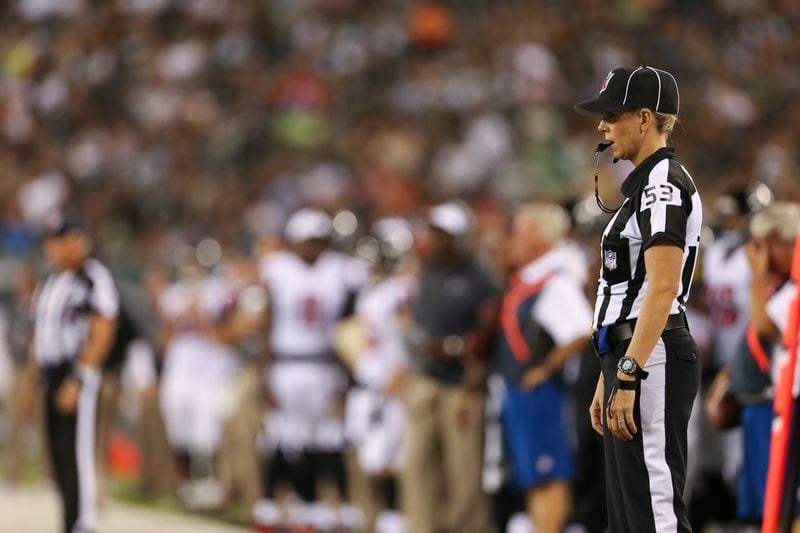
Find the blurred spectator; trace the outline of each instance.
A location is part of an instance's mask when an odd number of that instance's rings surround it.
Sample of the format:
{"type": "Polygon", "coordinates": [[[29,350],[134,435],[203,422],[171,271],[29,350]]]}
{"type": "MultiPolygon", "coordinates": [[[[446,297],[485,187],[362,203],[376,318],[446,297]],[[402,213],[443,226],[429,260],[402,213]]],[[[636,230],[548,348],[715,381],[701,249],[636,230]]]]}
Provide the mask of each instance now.
{"type": "Polygon", "coordinates": [[[6,415],[6,431],[4,461],[4,476],[12,482],[18,481],[25,458],[26,442],[31,442],[30,433],[34,433],[38,439],[39,414],[38,409],[33,423],[25,418],[20,410],[19,396],[22,391],[22,376],[29,354],[29,347],[33,333],[32,310],[33,296],[37,281],[37,273],[32,265],[24,265],[18,273],[14,289],[12,305],[1,312],[0,319],[2,326],[2,344],[7,345],[8,353],[4,349],[0,351],[8,363],[7,373],[8,387],[3,393],[3,410],[6,415]]]}
{"type": "MultiPolygon", "coordinates": [[[[703,374],[705,383],[709,383],[716,373],[730,363],[737,354],[744,339],[748,321],[750,297],[751,273],[745,249],[748,219],[751,211],[761,206],[751,205],[749,189],[732,189],[717,198],[711,214],[716,223],[718,233],[713,243],[706,247],[702,255],[703,302],[711,324],[710,349],[707,353],[708,359],[703,361],[703,374]]],[[[734,427],[718,435],[711,433],[706,436],[704,446],[696,448],[695,458],[691,464],[700,470],[691,473],[709,478],[705,480],[698,479],[694,480],[700,486],[716,483],[719,478],[725,482],[713,490],[704,490],[706,501],[698,500],[693,511],[698,516],[703,515],[712,516],[718,506],[713,503],[727,500],[726,493],[733,493],[742,462],[741,432],[734,427]]],[[[694,408],[691,428],[700,435],[709,430],[706,415],[694,408]]]]}
{"type": "Polygon", "coordinates": [[[413,306],[413,323],[408,336],[415,368],[406,384],[405,397],[409,420],[407,460],[402,487],[410,531],[431,532],[439,530],[484,532],[488,526],[488,506],[482,493],[483,375],[490,342],[489,334],[494,330],[498,304],[497,289],[485,271],[474,259],[469,246],[469,238],[474,229],[471,215],[463,205],[452,202],[435,206],[430,211],[426,236],[429,248],[425,257],[413,306]]]}
{"type": "Polygon", "coordinates": [[[358,250],[371,264],[371,280],[358,295],[354,320],[360,332],[358,349],[354,350],[352,367],[355,383],[348,393],[346,417],[346,430],[348,438],[354,447],[358,469],[366,479],[355,501],[366,513],[366,531],[382,531],[386,522],[401,522],[397,478],[404,465],[405,452],[404,441],[407,425],[405,408],[398,394],[402,386],[409,361],[409,355],[402,336],[402,322],[408,315],[407,307],[412,297],[416,281],[410,270],[408,254],[413,240],[410,225],[399,216],[379,220],[372,225],[370,233],[359,242],[358,250]]]}
{"type": "MultiPolygon", "coordinates": [[[[719,112],[686,113],[687,133],[678,137],[678,148],[694,170],[700,189],[709,188],[718,175],[741,181],[744,167],[788,200],[800,194],[792,172],[797,165],[792,148],[799,137],[791,97],[800,82],[793,74],[797,36],[789,30],[799,13],[781,4],[750,10],[730,8],[729,4],[671,5],[626,3],[618,10],[515,1],[499,3],[418,1],[402,6],[355,1],[290,3],[127,0],[97,6],[87,1],[20,0],[3,5],[0,14],[14,29],[0,39],[0,132],[10,143],[0,150],[4,166],[3,191],[17,197],[18,217],[11,208],[2,213],[3,234],[22,223],[35,230],[39,219],[71,197],[83,206],[91,223],[113,221],[97,238],[102,245],[117,245],[141,264],[158,256],[159,244],[170,231],[203,232],[208,221],[217,219],[224,247],[234,243],[246,223],[242,216],[281,174],[333,160],[358,169],[346,179],[362,191],[343,200],[362,204],[372,176],[422,190],[439,194],[496,194],[513,201],[520,193],[558,199],[585,189],[582,179],[592,145],[562,105],[603,75],[609,64],[657,63],[678,75],[686,93],[702,96],[719,112]],[[637,41],[657,25],[663,38],[656,43],[637,41]],[[587,21],[603,21],[604,33],[584,31],[587,21]],[[744,138],[762,140],[739,147],[744,138]],[[379,137],[401,138],[387,145],[379,137]],[[217,199],[224,180],[225,200],[217,199]],[[700,120],[708,127],[691,127],[700,120]]],[[[301,187],[295,206],[315,200],[322,187],[301,187]]],[[[382,194],[366,211],[382,208],[389,200],[382,194]]],[[[30,253],[30,247],[12,248],[17,253],[30,253]]]]}
{"type": "Polygon", "coordinates": [[[568,360],[588,344],[588,334],[583,324],[592,319],[592,310],[583,291],[583,273],[576,279],[573,259],[559,246],[570,230],[570,220],[562,208],[556,204],[530,203],[520,207],[514,217],[509,253],[518,268],[504,297],[496,362],[506,386],[502,415],[504,434],[517,489],[525,492],[527,512],[537,531],[557,533],[564,530],[570,516],[572,501],[569,481],[573,475],[572,448],[569,443],[566,422],[567,390],[559,374],[568,360]]]}
{"type": "MultiPolygon", "coordinates": [[[[754,334],[753,339],[748,341],[752,358],[765,360],[766,366],[760,365],[762,373],[769,372],[771,379],[761,381],[761,389],[742,390],[740,380],[735,383],[740,387],[738,397],[745,402],[742,411],[743,460],[739,486],[737,514],[740,519],[749,523],[760,523],[763,514],[771,435],[774,414],[772,398],[780,364],[780,360],[786,353],[780,341],[782,331],[788,319],[789,302],[794,298],[796,288],[790,278],[795,239],[800,229],[800,205],[780,202],[767,207],[753,218],[750,224],[751,238],[747,245],[747,254],[753,277],[750,299],[750,320],[754,334]],[[772,347],[771,354],[762,346],[765,339],[772,347]]],[[[743,376],[751,383],[760,373],[752,372],[750,376],[743,376]]]]}

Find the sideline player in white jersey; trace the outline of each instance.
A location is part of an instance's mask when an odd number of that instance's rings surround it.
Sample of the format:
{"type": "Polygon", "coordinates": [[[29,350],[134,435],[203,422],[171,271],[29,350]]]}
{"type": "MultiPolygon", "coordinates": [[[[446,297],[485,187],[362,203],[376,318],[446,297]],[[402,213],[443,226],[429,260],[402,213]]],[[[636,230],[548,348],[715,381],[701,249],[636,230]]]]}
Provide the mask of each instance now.
{"type": "MultiPolygon", "coordinates": [[[[160,310],[171,335],[167,343],[162,377],[160,402],[169,441],[178,462],[179,476],[190,481],[181,488],[181,495],[189,505],[204,505],[194,496],[198,487],[212,487],[214,457],[219,448],[225,421],[224,398],[226,389],[233,380],[238,364],[238,358],[224,334],[225,324],[232,314],[236,300],[236,294],[229,282],[218,276],[209,276],[196,269],[189,269],[183,279],[169,287],[162,296],[160,310]]],[[[208,492],[210,501],[219,499],[219,489],[213,488],[208,492]]]]}
{"type": "MultiPolygon", "coordinates": [[[[715,205],[715,209],[720,227],[717,239],[705,250],[702,261],[703,296],[711,326],[709,361],[706,362],[706,371],[716,372],[730,363],[744,339],[747,326],[751,273],[745,250],[747,235],[746,229],[749,211],[747,190],[735,190],[719,197],[715,205]]],[[[729,486],[733,486],[741,464],[741,436],[738,428],[721,433],[719,445],[714,445],[715,434],[709,434],[709,430],[700,416],[695,416],[691,424],[689,442],[698,452],[695,456],[700,459],[690,461],[690,476],[698,475],[703,468],[702,463],[715,462],[721,457],[721,475],[729,486]],[[706,441],[705,447],[699,445],[702,440],[706,441]]],[[[700,401],[698,397],[693,410],[697,414],[700,410],[700,401]]]]}
{"type": "Polygon", "coordinates": [[[747,198],[747,192],[742,190],[723,195],[717,201],[716,210],[720,218],[721,232],[718,238],[706,249],[703,260],[703,278],[706,302],[711,322],[714,327],[712,335],[713,365],[722,366],[728,363],[737,351],[744,336],[748,320],[749,291],[751,275],[745,251],[747,218],[749,213],[747,198]]]}
{"type": "Polygon", "coordinates": [[[372,225],[371,235],[360,239],[358,247],[359,254],[370,262],[372,275],[370,283],[360,291],[357,298],[355,319],[361,330],[364,342],[352,367],[356,384],[348,393],[346,416],[346,429],[348,438],[355,448],[358,468],[367,478],[367,486],[360,505],[367,516],[367,529],[379,531],[394,530],[403,520],[397,511],[396,477],[403,463],[403,440],[406,429],[406,414],[404,405],[397,393],[409,361],[409,355],[403,336],[401,320],[417,283],[405,254],[411,247],[413,240],[410,226],[403,218],[393,217],[380,220],[372,225]]]}
{"type": "Polygon", "coordinates": [[[341,454],[344,441],[341,413],[348,378],[332,349],[332,336],[334,328],[352,302],[355,294],[366,282],[368,275],[366,265],[344,254],[329,249],[333,228],[331,218],[321,209],[305,207],[290,215],[285,228],[285,238],[289,248],[265,256],[260,266],[261,278],[269,297],[269,352],[265,379],[273,404],[266,420],[266,443],[271,455],[266,474],[266,496],[273,499],[288,484],[305,503],[317,501],[317,484],[322,479],[335,481],[341,494],[345,494],[345,475],[341,454]]]}
{"type": "Polygon", "coordinates": [[[196,301],[204,275],[198,265],[182,265],[178,279],[162,291],[157,303],[160,333],[164,343],[163,367],[160,382],[159,402],[169,442],[176,464],[176,473],[179,480],[186,480],[189,475],[189,431],[183,423],[181,414],[183,401],[192,395],[191,369],[196,361],[202,359],[202,354],[198,354],[191,348],[192,340],[201,337],[201,330],[196,301]]]}

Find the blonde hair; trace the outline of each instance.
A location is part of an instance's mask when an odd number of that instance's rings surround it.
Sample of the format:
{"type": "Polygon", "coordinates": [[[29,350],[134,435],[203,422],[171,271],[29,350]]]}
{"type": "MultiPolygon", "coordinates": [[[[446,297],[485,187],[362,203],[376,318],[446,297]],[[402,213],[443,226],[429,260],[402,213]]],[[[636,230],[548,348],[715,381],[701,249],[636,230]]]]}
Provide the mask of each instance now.
{"type": "Polygon", "coordinates": [[[568,215],[562,207],[556,204],[543,202],[529,202],[522,205],[517,209],[513,223],[521,223],[533,225],[539,235],[552,244],[557,242],[566,236],[570,228],[570,220],[568,215]]]}
{"type": "Polygon", "coordinates": [[[774,234],[781,240],[785,242],[793,242],[800,231],[800,204],[785,202],[777,202],[768,206],[754,216],[751,221],[749,226],[751,235],[759,239],[774,234]]]}
{"type": "Polygon", "coordinates": [[[654,111],[655,121],[656,127],[659,132],[664,134],[668,137],[671,135],[675,127],[678,123],[678,116],[675,114],[668,114],[654,111]]]}

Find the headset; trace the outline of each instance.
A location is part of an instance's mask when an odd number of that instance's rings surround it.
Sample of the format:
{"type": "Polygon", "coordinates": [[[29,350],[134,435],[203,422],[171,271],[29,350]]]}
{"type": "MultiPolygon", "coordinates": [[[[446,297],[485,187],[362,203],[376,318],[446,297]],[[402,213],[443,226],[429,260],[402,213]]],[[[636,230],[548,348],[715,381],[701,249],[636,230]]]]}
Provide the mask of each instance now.
{"type": "MultiPolygon", "coordinates": [[[[615,212],[620,208],[622,204],[613,209],[606,206],[601,199],[599,195],[598,183],[599,163],[601,153],[610,147],[613,143],[613,141],[598,144],[595,153],[594,187],[595,196],[596,202],[601,211],[610,214],[615,212]]],[[[613,163],[617,163],[619,159],[614,157],[613,163]]]]}

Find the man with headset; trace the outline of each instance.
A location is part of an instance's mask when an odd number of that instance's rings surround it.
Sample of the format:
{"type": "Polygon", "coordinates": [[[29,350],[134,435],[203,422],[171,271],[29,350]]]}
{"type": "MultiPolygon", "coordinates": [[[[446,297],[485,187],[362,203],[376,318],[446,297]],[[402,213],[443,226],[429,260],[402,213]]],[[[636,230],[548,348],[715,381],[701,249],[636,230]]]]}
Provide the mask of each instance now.
{"type": "Polygon", "coordinates": [[[495,329],[499,295],[487,272],[471,255],[467,246],[473,226],[471,213],[466,206],[454,201],[434,206],[429,213],[427,231],[422,235],[424,259],[413,304],[413,318],[406,335],[412,357],[412,371],[404,392],[408,418],[407,453],[402,485],[409,530],[418,533],[445,531],[468,533],[484,533],[488,526],[488,508],[481,487],[483,419],[483,375],[490,337],[495,329]]]}

